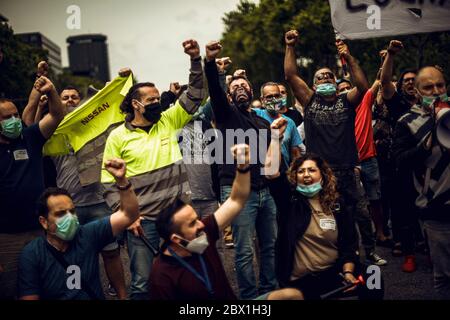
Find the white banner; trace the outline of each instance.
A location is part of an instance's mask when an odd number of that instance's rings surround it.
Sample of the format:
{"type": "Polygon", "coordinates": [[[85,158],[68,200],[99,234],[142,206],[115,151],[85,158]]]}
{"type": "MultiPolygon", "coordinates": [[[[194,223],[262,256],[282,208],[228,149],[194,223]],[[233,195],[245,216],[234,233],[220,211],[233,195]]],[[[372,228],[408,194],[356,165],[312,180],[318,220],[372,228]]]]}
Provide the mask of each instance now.
{"type": "Polygon", "coordinates": [[[450,0],[329,0],[332,23],[334,27],[341,39],[361,39],[419,33],[424,33],[450,30],[450,0]]]}

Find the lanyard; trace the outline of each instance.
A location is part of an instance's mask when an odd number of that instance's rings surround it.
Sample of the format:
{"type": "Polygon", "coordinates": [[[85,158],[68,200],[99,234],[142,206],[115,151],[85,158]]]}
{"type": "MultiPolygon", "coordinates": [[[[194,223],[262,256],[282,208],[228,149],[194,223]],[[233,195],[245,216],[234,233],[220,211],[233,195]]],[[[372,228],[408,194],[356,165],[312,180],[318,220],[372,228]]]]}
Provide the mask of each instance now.
{"type": "Polygon", "coordinates": [[[198,255],[201,265],[204,276],[201,275],[190,265],[179,256],[168,246],[167,248],[168,250],[177,261],[184,267],[194,274],[194,276],[198,278],[201,282],[203,282],[206,287],[207,290],[211,297],[215,294],[214,293],[206,268],[206,265],[202,256],[198,255]]]}

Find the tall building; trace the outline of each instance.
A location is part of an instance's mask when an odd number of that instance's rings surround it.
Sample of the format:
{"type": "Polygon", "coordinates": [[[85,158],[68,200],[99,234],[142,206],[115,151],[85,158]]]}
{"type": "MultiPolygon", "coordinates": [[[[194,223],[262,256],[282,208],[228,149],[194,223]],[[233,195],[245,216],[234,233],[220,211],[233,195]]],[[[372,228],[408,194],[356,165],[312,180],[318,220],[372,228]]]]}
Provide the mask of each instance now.
{"type": "Polygon", "coordinates": [[[107,42],[106,44],[107,37],[100,34],[87,34],[85,35],[80,35],[67,38],[67,43],[69,44],[68,51],[70,69],[74,75],[82,76],[86,76],[97,79],[104,82],[110,81],[110,74],[108,53],[107,42]]]}
{"type": "Polygon", "coordinates": [[[32,46],[38,47],[48,51],[48,62],[53,71],[57,74],[60,74],[62,71],[62,67],[61,50],[59,46],[40,33],[36,32],[34,33],[27,33],[15,34],[16,37],[22,41],[32,46]]]}

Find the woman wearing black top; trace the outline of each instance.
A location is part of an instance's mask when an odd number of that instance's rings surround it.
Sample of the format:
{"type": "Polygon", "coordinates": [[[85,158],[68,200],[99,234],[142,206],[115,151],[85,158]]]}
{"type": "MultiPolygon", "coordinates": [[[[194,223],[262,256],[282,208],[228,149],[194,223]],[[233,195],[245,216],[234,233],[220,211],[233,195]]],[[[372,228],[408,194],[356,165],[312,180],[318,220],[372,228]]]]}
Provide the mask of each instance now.
{"type": "MultiPolygon", "coordinates": [[[[357,240],[355,226],[351,214],[345,211],[345,207],[339,197],[336,187],[336,179],[327,163],[319,157],[308,153],[294,161],[287,173],[290,184],[284,186],[285,201],[289,203],[287,211],[280,214],[279,221],[279,230],[276,251],[276,270],[279,283],[281,287],[295,287],[302,291],[305,299],[320,299],[320,296],[347,283],[352,283],[356,285],[346,291],[350,294],[358,294],[360,298],[379,298],[383,296],[382,289],[367,290],[367,285],[357,285],[359,275],[367,276],[365,268],[360,265],[357,253],[357,240]]],[[[381,285],[382,280],[374,281],[370,287],[381,285]]]]}

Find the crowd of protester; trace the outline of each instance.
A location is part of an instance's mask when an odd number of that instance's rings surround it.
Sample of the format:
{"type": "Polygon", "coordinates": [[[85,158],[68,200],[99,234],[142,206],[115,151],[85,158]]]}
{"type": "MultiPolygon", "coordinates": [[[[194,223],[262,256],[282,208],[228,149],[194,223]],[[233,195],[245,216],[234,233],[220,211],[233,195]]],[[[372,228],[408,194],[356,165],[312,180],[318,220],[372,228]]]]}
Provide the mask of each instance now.
{"type": "MultiPolygon", "coordinates": [[[[353,295],[363,299],[383,299],[384,286],[371,290],[364,284],[370,264],[382,267],[390,260],[376,252],[377,246],[390,247],[394,256],[403,256],[402,272],[413,273],[416,269],[415,254],[418,250],[428,255],[433,266],[435,291],[441,298],[450,298],[450,152],[436,137],[436,124],[442,112],[449,108],[446,83],[441,68],[436,66],[405,70],[394,83],[395,56],[403,49],[402,43],[394,40],[380,53],[381,66],[372,85],[344,42],[336,41],[337,54],[348,66],[349,75],[340,78],[328,67],[317,68],[311,86],[299,74],[295,47],[301,35],[293,29],[285,34],[284,83],[270,79],[258,89],[253,87],[250,75],[240,68],[230,75],[231,58],[221,57],[222,45],[217,40],[207,43],[202,61],[199,44],[191,39],[181,44],[190,60],[189,84],[182,86],[175,82],[162,95],[152,82],[134,83],[119,106],[125,120],[109,132],[103,152],[102,169],[98,180],[87,185],[81,183],[79,174],[80,160],[74,150],[65,155],[50,157],[43,155],[43,148],[65,116],[82,106],[83,96],[77,88],[70,86],[57,91],[48,75],[48,63],[40,62],[37,68],[37,78],[21,116],[12,99],[0,98],[0,298],[29,300],[50,299],[105,299],[98,266],[100,253],[109,283],[108,293],[117,295],[119,299],[147,300],[321,299],[329,292],[347,283],[346,291],[338,293],[333,298],[353,295]],[[216,243],[221,239],[235,254],[234,268],[238,286],[238,297],[231,288],[216,243]],[[131,282],[127,288],[120,251],[125,242],[129,254],[131,282]],[[254,271],[255,258],[260,272],[254,271]]],[[[131,69],[121,69],[118,76],[128,77],[131,69]]]]}

